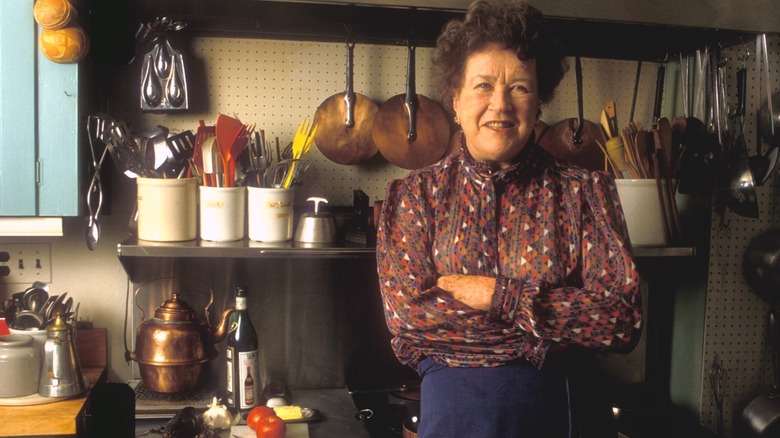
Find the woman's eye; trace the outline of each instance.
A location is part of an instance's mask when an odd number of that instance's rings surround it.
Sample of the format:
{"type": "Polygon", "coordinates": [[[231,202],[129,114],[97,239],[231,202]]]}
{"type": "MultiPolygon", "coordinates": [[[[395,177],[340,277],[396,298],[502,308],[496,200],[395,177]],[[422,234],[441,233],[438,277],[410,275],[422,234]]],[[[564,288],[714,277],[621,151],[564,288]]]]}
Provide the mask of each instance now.
{"type": "Polygon", "coordinates": [[[485,82],[477,84],[476,88],[482,90],[488,90],[492,89],[492,86],[488,83],[485,82]]]}
{"type": "Polygon", "coordinates": [[[522,85],[514,85],[512,88],[513,91],[516,92],[520,93],[524,93],[528,92],[528,88],[526,86],[522,85]]]}

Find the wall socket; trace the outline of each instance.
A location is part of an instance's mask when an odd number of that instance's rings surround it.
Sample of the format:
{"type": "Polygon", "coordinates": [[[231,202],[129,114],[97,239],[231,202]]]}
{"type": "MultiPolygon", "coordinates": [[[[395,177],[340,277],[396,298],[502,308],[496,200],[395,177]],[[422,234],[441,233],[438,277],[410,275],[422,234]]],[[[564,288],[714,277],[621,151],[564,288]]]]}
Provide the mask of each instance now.
{"type": "Polygon", "coordinates": [[[0,284],[26,284],[30,285],[36,281],[47,283],[52,282],[51,257],[51,245],[48,243],[20,243],[8,244],[0,243],[0,284]]]}

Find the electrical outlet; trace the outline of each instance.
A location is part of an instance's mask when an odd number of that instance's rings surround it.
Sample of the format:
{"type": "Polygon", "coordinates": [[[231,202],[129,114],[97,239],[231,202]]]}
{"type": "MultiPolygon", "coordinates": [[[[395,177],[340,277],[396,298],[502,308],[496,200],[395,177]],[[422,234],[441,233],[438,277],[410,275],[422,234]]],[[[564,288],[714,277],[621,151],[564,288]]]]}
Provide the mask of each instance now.
{"type": "Polygon", "coordinates": [[[20,243],[10,244],[6,244],[0,243],[0,284],[31,284],[36,281],[47,283],[52,282],[51,261],[51,245],[47,243],[38,243],[24,244],[20,243]],[[8,275],[3,275],[6,271],[8,275]]]}

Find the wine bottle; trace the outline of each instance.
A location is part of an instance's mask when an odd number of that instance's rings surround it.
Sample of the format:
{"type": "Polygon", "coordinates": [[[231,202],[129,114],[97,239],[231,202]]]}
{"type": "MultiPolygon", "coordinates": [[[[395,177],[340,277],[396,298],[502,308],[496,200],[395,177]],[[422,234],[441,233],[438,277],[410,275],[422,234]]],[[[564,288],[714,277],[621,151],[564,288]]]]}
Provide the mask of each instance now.
{"type": "Polygon", "coordinates": [[[238,286],[235,293],[235,311],[231,316],[231,323],[226,342],[227,380],[226,384],[227,396],[227,407],[234,413],[243,413],[256,406],[258,399],[255,395],[255,379],[259,374],[259,356],[258,351],[259,347],[258,338],[250,318],[247,305],[247,292],[245,288],[238,286]]]}

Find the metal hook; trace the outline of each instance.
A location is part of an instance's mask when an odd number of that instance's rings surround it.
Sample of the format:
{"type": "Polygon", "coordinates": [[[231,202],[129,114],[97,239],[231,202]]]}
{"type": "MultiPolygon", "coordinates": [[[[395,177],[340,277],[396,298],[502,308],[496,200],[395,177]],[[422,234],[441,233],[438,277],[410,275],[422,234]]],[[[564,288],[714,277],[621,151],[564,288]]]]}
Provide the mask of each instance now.
{"type": "Polygon", "coordinates": [[[746,66],[747,60],[750,58],[751,54],[750,50],[748,46],[740,36],[740,40],[742,44],[742,48],[743,48],[745,53],[743,57],[739,58],[742,62],[742,67],[745,68],[746,66]]]}
{"type": "Polygon", "coordinates": [[[349,46],[355,47],[354,46],[355,44],[354,37],[351,25],[345,23],[344,26],[346,33],[345,43],[349,46]]]}

